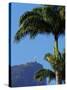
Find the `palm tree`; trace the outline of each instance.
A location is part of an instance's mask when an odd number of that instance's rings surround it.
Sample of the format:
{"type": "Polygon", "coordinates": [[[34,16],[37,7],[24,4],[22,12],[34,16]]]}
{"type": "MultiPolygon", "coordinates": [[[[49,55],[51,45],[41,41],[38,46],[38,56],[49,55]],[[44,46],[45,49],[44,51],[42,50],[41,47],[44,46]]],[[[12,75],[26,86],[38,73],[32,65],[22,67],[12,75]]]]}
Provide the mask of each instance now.
{"type": "MultiPolygon", "coordinates": [[[[19,29],[16,34],[15,37],[15,41],[17,41],[17,42],[21,40],[22,37],[25,37],[28,33],[30,36],[30,38],[35,38],[36,35],[41,34],[46,34],[44,33],[49,34],[51,34],[49,33],[53,34],[54,38],[54,55],[56,60],[58,60],[59,53],[58,44],[58,39],[60,35],[65,33],[65,7],[63,6],[43,6],[41,7],[32,9],[31,11],[26,12],[20,17],[19,24],[19,29]]],[[[60,79],[58,77],[58,72],[57,70],[55,71],[56,79],[60,79]]]]}
{"type": "Polygon", "coordinates": [[[61,53],[59,53],[59,54],[58,58],[59,56],[58,61],[55,57],[55,56],[49,53],[45,55],[44,59],[48,61],[50,64],[52,68],[52,70],[48,69],[42,69],[36,72],[35,79],[40,80],[38,81],[42,81],[44,79],[48,78],[48,84],[50,84],[51,80],[56,79],[56,84],[62,84],[63,81],[65,84],[65,52],[61,53]],[[55,76],[56,71],[58,71],[58,74],[56,77],[55,76]],[[59,79],[59,81],[57,77],[58,75],[59,79]]]}

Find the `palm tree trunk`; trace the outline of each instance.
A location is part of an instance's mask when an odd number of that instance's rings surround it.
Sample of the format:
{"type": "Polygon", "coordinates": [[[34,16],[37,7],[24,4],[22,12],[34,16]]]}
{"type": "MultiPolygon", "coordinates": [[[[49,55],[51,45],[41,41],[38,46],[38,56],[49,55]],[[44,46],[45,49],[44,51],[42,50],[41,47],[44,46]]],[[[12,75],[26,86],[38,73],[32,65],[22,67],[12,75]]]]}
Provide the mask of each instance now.
{"type": "Polygon", "coordinates": [[[59,53],[58,46],[58,38],[59,37],[55,36],[54,47],[54,54],[57,59],[59,53]]]}
{"type": "Polygon", "coordinates": [[[55,72],[56,76],[56,84],[59,84],[59,77],[58,79],[59,75],[58,77],[58,71],[55,72]]]}
{"type": "MultiPolygon", "coordinates": [[[[58,36],[55,36],[54,49],[54,54],[57,60],[59,54],[58,45],[58,36]]],[[[55,71],[56,79],[56,84],[61,84],[62,83],[60,78],[58,70],[55,71]]]]}
{"type": "Polygon", "coordinates": [[[62,84],[62,81],[59,75],[59,72],[57,71],[55,72],[56,76],[56,84],[62,84]]]}
{"type": "Polygon", "coordinates": [[[48,85],[50,85],[50,78],[48,78],[48,85]]]}
{"type": "MultiPolygon", "coordinates": [[[[54,48],[54,55],[57,59],[58,55],[58,37],[55,35],[54,48]]],[[[56,84],[59,84],[59,77],[58,79],[59,75],[58,77],[58,71],[56,69],[55,73],[56,77],[56,84]]]]}

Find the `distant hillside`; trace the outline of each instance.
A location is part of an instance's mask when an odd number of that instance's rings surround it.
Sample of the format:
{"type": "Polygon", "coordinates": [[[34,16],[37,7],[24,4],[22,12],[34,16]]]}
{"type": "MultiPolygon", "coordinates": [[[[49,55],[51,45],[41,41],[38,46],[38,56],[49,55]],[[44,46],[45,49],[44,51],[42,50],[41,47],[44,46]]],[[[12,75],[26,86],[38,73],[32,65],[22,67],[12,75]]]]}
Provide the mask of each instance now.
{"type": "Polygon", "coordinates": [[[43,68],[42,65],[36,62],[32,62],[32,63],[23,64],[14,66],[11,67],[11,86],[13,87],[17,87],[30,86],[44,85],[46,84],[46,80],[40,81],[34,80],[35,71],[36,73],[39,69],[43,68]]]}

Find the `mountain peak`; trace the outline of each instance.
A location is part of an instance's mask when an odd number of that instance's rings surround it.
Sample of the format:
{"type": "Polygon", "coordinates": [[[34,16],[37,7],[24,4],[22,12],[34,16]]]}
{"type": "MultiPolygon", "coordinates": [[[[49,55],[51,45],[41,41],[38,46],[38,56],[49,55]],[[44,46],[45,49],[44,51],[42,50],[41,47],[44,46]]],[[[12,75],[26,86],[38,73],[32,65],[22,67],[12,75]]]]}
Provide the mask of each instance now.
{"type": "Polygon", "coordinates": [[[11,86],[14,87],[18,87],[31,86],[44,85],[47,83],[45,81],[47,80],[44,80],[40,82],[36,80],[34,80],[34,76],[37,71],[43,68],[43,66],[37,62],[28,62],[30,63],[23,64],[12,66],[11,67],[11,86]]]}

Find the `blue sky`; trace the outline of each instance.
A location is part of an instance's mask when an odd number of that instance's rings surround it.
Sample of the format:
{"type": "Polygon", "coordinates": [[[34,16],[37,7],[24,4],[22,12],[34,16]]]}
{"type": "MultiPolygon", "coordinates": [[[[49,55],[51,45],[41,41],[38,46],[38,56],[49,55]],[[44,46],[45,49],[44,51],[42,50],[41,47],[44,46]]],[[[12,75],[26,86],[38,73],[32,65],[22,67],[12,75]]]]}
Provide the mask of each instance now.
{"type": "MultiPolygon", "coordinates": [[[[54,39],[52,35],[39,35],[35,37],[37,38],[33,39],[30,39],[28,35],[24,38],[18,43],[15,43],[14,40],[15,35],[18,30],[19,26],[19,19],[20,17],[24,12],[32,10],[32,9],[40,6],[41,5],[33,4],[24,4],[12,3],[11,10],[11,65],[14,66],[12,65],[24,64],[28,62],[36,62],[34,61],[38,62],[44,66],[42,67],[50,68],[50,66],[43,58],[45,54],[49,52],[52,53],[53,53],[54,41],[54,39]]],[[[60,36],[59,41],[59,50],[62,52],[64,48],[65,43],[64,38],[63,36],[60,36]]]]}

